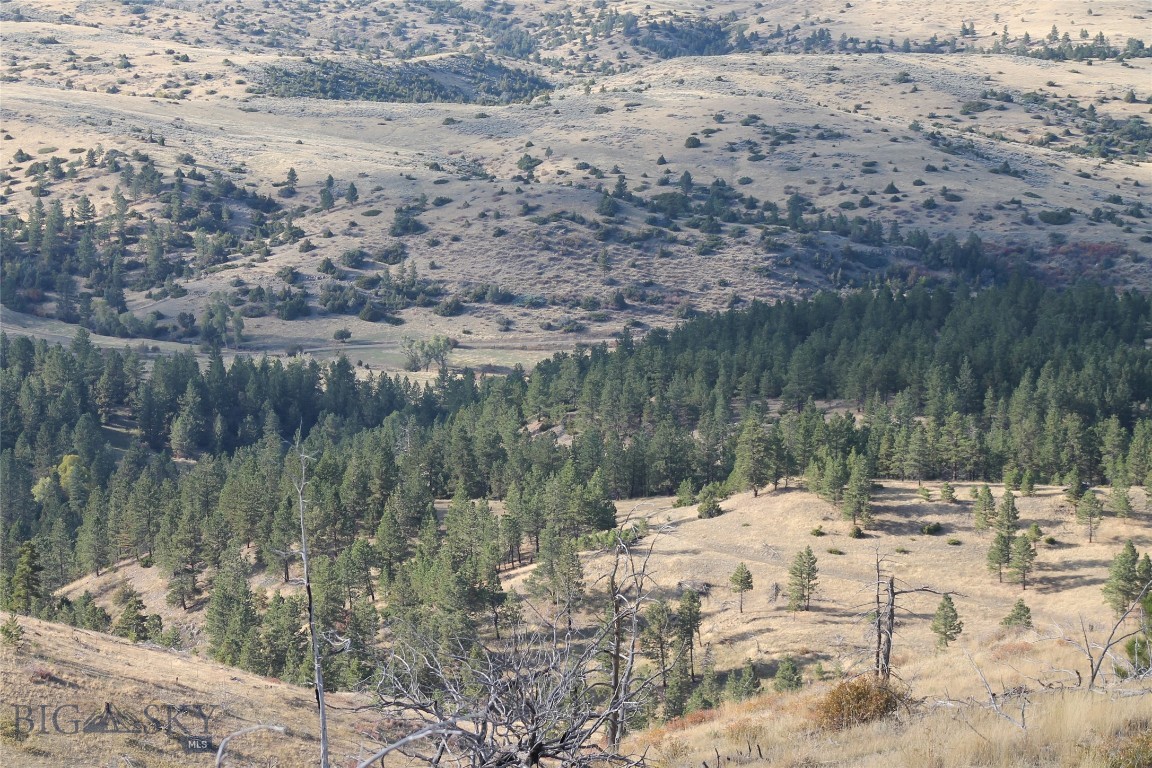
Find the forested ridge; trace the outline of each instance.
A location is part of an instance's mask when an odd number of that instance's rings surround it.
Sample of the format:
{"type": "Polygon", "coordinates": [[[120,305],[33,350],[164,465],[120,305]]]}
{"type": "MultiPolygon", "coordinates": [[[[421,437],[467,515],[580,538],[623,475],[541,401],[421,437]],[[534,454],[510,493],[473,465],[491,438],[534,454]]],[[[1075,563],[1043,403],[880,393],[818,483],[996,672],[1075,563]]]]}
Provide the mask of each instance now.
{"type": "MultiPolygon", "coordinates": [[[[52,589],[129,556],[164,570],[170,604],[188,609],[207,602],[207,630],[216,659],[305,683],[311,672],[300,624],[304,603],[298,597],[253,595],[245,578],[253,567],[288,576],[299,538],[295,435],[308,460],[307,515],[318,621],[348,637],[349,652],[330,656],[331,681],[346,688],[364,677],[380,615],[444,641],[500,629],[516,608],[503,594],[498,571],[531,556],[539,562],[531,588],[571,612],[581,600],[578,547],[616,524],[615,499],[676,492],[687,504],[801,477],[838,502],[861,476],[881,478],[1005,481],[1010,487],[1043,483],[1137,485],[1152,483],[1152,308],[1146,296],[1084,284],[1058,291],[1021,278],[996,288],[874,289],[698,317],[675,329],[556,355],[531,371],[485,378],[444,368],[429,385],[384,375],[359,376],[350,362],[238,358],[227,366],[217,350],[202,368],[192,352],[152,358],[133,349],[99,350],[81,329],[69,347],[0,335],[0,512],[3,516],[5,608],[107,630],[113,619],[88,596],[73,603],[52,598],[52,589]],[[454,498],[442,521],[433,514],[434,498],[454,498]],[[494,514],[486,500],[503,500],[504,514],[494,514]]],[[[180,643],[128,593],[113,630],[130,637],[180,643]]]]}

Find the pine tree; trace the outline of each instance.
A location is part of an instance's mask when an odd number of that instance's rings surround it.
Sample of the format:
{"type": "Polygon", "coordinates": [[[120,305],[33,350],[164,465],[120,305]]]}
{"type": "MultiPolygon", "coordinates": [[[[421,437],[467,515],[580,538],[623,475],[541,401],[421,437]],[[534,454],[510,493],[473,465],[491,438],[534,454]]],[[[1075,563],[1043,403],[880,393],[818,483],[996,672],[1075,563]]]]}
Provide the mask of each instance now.
{"type": "Polygon", "coordinates": [[[657,662],[660,670],[662,686],[667,687],[668,656],[674,632],[674,617],[667,601],[661,599],[652,604],[643,614],[644,626],[639,639],[642,652],[657,662]]]}
{"type": "Polygon", "coordinates": [[[7,620],[0,627],[0,640],[4,645],[19,649],[23,642],[24,632],[22,627],[14,614],[10,613],[7,620]]]}
{"type": "Polygon", "coordinates": [[[669,675],[665,692],[663,715],[665,720],[671,720],[684,715],[694,675],[690,674],[688,663],[688,655],[682,643],[678,641],[673,650],[675,662],[669,675]]]}
{"type": "Polygon", "coordinates": [[[1065,490],[1065,498],[1072,504],[1077,504],[1084,492],[1081,486],[1081,479],[1078,467],[1073,466],[1069,471],[1065,478],[1065,482],[1067,486],[1065,490]]]}
{"type": "Polygon", "coordinates": [[[932,620],[930,628],[938,637],[938,645],[943,648],[947,647],[949,643],[956,640],[963,630],[963,622],[961,622],[951,597],[945,594],[940,602],[932,620]]]}
{"type": "Polygon", "coordinates": [[[350,204],[357,202],[359,196],[358,191],[354,183],[350,182],[344,196],[346,201],[350,204]]]}
{"type": "Polygon", "coordinates": [[[687,649],[689,665],[690,678],[695,678],[694,663],[694,645],[699,634],[702,620],[702,609],[699,595],[694,590],[688,589],[681,596],[676,613],[676,631],[683,648],[687,649]]]}
{"type": "Polygon", "coordinates": [[[16,565],[8,585],[8,595],[5,608],[10,611],[25,615],[31,614],[38,609],[43,599],[43,588],[41,579],[42,567],[40,563],[38,548],[34,542],[28,541],[21,544],[16,565]]]}
{"type": "Polygon", "coordinates": [[[576,548],[574,538],[562,535],[550,524],[542,538],[539,563],[529,579],[531,589],[547,597],[565,618],[571,631],[574,612],[584,597],[583,569],[576,548]]]}
{"type": "Polygon", "coordinates": [[[1107,504],[1108,511],[1121,518],[1126,518],[1130,516],[1132,512],[1132,507],[1128,484],[1126,478],[1121,476],[1114,481],[1109,493],[1107,504]]]}
{"type": "Polygon", "coordinates": [[[133,591],[126,601],[123,611],[113,627],[113,634],[123,637],[133,642],[141,642],[149,639],[148,624],[148,618],[144,613],[144,604],[139,594],[133,591]]]}
{"type": "Polygon", "coordinates": [[[995,525],[997,530],[1007,533],[1012,533],[1017,530],[1019,522],[1019,514],[1015,505],[1015,497],[1011,490],[1006,489],[997,510],[997,514],[995,525]]]}
{"type": "Polygon", "coordinates": [[[1032,470],[1030,469],[1026,469],[1023,474],[1020,487],[1021,494],[1026,497],[1031,497],[1035,496],[1035,487],[1032,470]]]}
{"type": "Polygon", "coordinates": [[[842,514],[846,519],[851,519],[854,526],[858,524],[868,525],[871,519],[870,502],[872,480],[867,454],[857,454],[854,449],[849,455],[849,476],[844,495],[842,514]]]}
{"type": "Polygon", "coordinates": [[[753,579],[751,573],[742,561],[730,576],[730,581],[732,590],[737,593],[739,602],[739,611],[742,615],[743,609],[743,593],[753,589],[753,579]]]}
{"type": "Polygon", "coordinates": [[[1001,622],[1002,626],[1010,628],[1016,627],[1025,629],[1029,629],[1033,626],[1030,608],[1024,602],[1022,598],[1015,602],[1010,612],[1001,622]]]}
{"type": "Polygon", "coordinates": [[[110,563],[110,555],[105,505],[103,494],[94,493],[89,499],[81,525],[77,533],[76,554],[80,568],[85,572],[94,572],[98,577],[102,569],[110,563]]]}
{"type": "Polygon", "coordinates": [[[689,712],[711,709],[718,705],[721,700],[722,692],[716,672],[715,661],[712,651],[708,647],[702,660],[700,681],[690,695],[685,708],[689,712]]]}
{"type": "Polygon", "coordinates": [[[834,504],[841,504],[849,477],[849,473],[846,460],[839,454],[834,455],[829,452],[822,450],[825,455],[822,467],[819,490],[820,494],[834,504]]]}
{"type": "Polygon", "coordinates": [[[238,553],[227,553],[222,559],[220,568],[215,577],[206,615],[205,627],[211,641],[210,649],[214,658],[225,663],[234,665],[238,663],[250,630],[259,623],[253,603],[253,597],[247,581],[247,567],[238,553]]]}
{"type": "Polygon", "coordinates": [[[793,658],[786,655],[779,663],[773,681],[773,688],[779,692],[784,692],[798,690],[803,686],[803,677],[793,658]]]}
{"type": "Polygon", "coordinates": [[[1080,498],[1076,506],[1076,520],[1087,528],[1089,544],[1093,542],[1094,533],[1100,522],[1103,510],[1099,499],[1092,490],[1087,490],[1080,498]]]}
{"type": "Polygon", "coordinates": [[[997,573],[999,582],[1003,583],[1003,569],[1010,562],[1014,535],[997,530],[990,545],[987,555],[987,565],[989,570],[997,573]]]}
{"type": "Polygon", "coordinates": [[[743,701],[754,696],[759,685],[759,678],[752,660],[746,660],[742,669],[731,672],[725,687],[725,697],[732,701],[743,701]]]}
{"type": "Polygon", "coordinates": [[[789,582],[787,590],[788,598],[788,609],[794,611],[802,610],[806,611],[810,610],[811,601],[817,588],[818,562],[812,551],[810,545],[803,551],[798,553],[789,569],[789,582]]]}
{"type": "Polygon", "coordinates": [[[731,487],[740,490],[751,489],[754,497],[758,496],[759,489],[771,481],[768,463],[768,438],[755,411],[751,411],[744,419],[736,446],[735,463],[731,478],[731,487]]]}
{"type": "Polygon", "coordinates": [[[166,598],[167,604],[171,606],[179,605],[181,609],[187,611],[190,600],[195,596],[197,589],[195,579],[188,571],[175,571],[170,578],[166,598]]]}
{"type": "Polygon", "coordinates": [[[1109,576],[1103,587],[1106,602],[1118,616],[1128,609],[1144,585],[1139,583],[1138,568],[1140,561],[1138,553],[1131,540],[1127,540],[1121,552],[1114,559],[1110,567],[1109,576]]]}
{"type": "Polygon", "coordinates": [[[1036,552],[1031,540],[1027,535],[1016,536],[1012,543],[1008,568],[1014,579],[1020,581],[1023,590],[1027,588],[1027,575],[1033,571],[1036,557],[1036,552]]]}
{"type": "Polygon", "coordinates": [[[989,519],[994,509],[994,501],[989,485],[985,484],[980,487],[976,497],[973,510],[974,514],[974,528],[978,533],[987,529],[989,525],[989,519]]]}

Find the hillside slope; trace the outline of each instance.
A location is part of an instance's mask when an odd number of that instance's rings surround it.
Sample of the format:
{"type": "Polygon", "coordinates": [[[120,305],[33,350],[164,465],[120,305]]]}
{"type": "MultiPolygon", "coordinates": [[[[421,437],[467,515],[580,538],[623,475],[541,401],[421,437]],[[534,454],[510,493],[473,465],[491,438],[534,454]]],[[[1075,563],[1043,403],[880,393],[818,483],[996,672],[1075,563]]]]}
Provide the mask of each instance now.
{"type": "MultiPolygon", "coordinates": [[[[314,763],[318,754],[316,707],[312,691],[217,664],[191,654],[131,643],[115,637],[20,616],[24,633],[22,649],[0,648],[0,699],[3,703],[0,763],[30,768],[149,766],[155,768],[213,764],[213,756],[183,752],[183,737],[207,734],[215,746],[231,732],[256,725],[281,725],[287,729],[284,735],[261,731],[239,737],[229,743],[227,766],[301,766],[314,763]]],[[[334,765],[370,754],[372,719],[353,710],[367,703],[366,697],[333,693],[328,699],[331,715],[330,735],[334,765]]]]}

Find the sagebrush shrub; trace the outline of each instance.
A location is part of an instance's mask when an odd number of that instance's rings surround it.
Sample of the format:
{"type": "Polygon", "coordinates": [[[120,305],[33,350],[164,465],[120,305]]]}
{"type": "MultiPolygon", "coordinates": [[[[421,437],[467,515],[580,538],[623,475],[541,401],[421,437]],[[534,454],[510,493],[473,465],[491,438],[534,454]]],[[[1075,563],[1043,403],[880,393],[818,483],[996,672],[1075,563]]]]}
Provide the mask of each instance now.
{"type": "Polygon", "coordinates": [[[839,730],[874,721],[893,714],[908,695],[869,674],[839,683],[818,702],[815,708],[815,717],[820,727],[831,730],[839,730]]]}

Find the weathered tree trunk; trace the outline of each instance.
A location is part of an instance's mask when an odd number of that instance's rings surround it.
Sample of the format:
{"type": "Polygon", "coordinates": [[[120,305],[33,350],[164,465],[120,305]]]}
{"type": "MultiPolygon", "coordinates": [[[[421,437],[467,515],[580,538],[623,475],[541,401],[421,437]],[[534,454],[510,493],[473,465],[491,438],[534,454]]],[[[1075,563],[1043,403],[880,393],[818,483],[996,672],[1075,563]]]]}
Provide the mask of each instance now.
{"type": "MultiPolygon", "coordinates": [[[[889,681],[891,672],[890,667],[890,662],[895,615],[895,599],[894,576],[889,576],[884,586],[885,592],[885,603],[882,610],[878,610],[877,617],[877,635],[876,674],[885,684],[889,681]]],[[[880,599],[878,590],[877,602],[879,607],[880,599]]]]}

